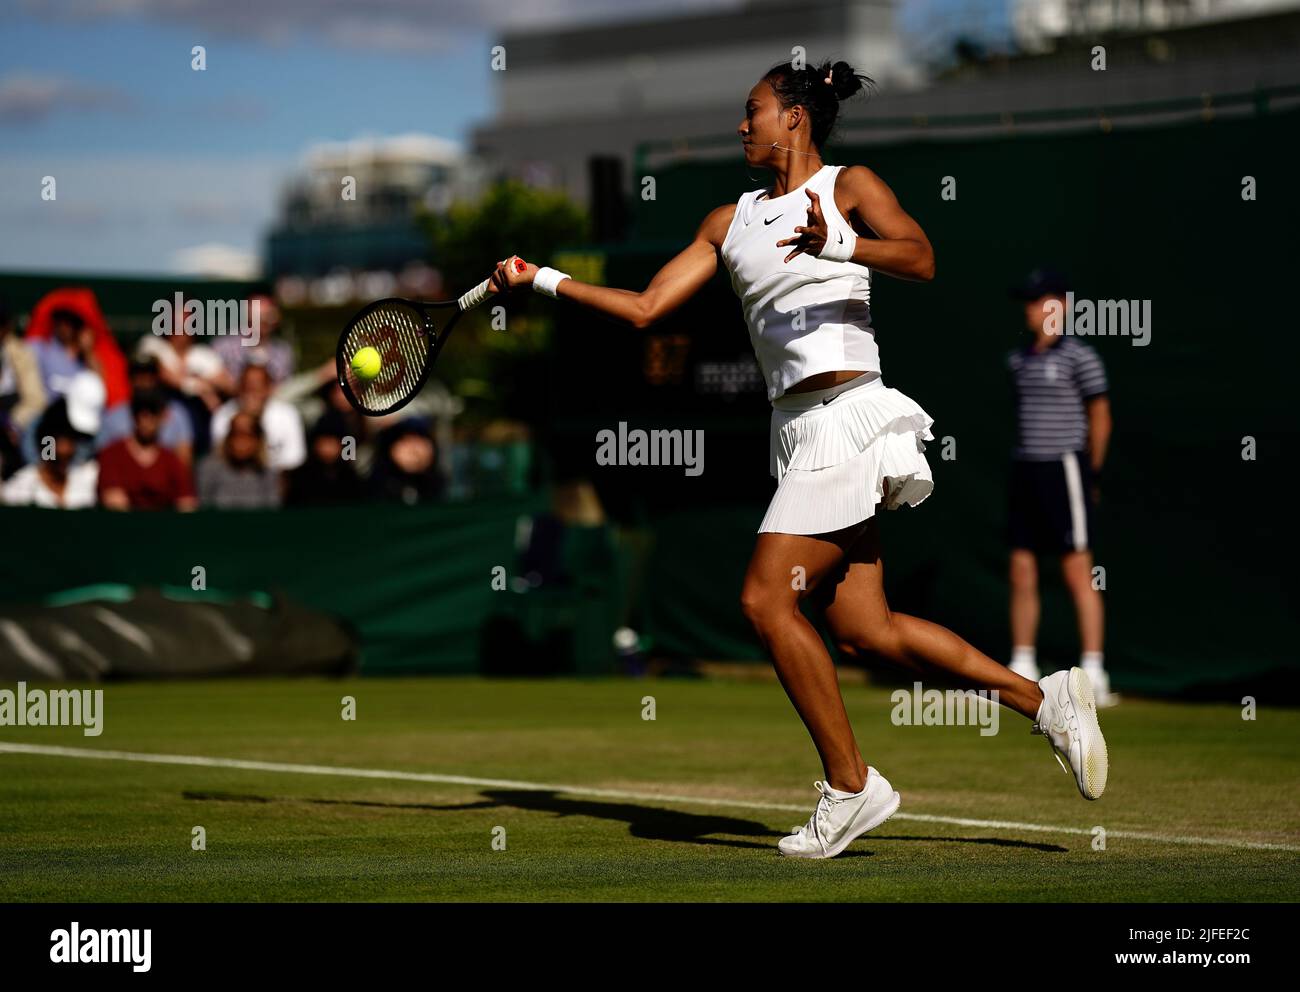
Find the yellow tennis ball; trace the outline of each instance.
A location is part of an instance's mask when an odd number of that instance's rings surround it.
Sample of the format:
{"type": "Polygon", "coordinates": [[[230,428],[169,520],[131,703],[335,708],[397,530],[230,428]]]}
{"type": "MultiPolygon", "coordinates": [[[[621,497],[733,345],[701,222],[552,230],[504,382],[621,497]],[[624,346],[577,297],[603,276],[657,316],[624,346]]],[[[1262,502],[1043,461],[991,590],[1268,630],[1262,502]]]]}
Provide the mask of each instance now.
{"type": "Polygon", "coordinates": [[[352,369],[359,379],[366,381],[373,380],[380,372],[382,365],[380,354],[374,347],[363,347],[356,352],[351,363],[352,369]]]}

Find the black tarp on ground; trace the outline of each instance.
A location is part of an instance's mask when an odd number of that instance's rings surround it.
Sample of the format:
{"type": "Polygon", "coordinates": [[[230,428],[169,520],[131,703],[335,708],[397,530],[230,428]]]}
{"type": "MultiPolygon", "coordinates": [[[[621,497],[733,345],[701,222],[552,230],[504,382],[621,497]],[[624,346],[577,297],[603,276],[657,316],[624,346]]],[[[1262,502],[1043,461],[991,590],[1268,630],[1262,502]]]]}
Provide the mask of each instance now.
{"type": "Polygon", "coordinates": [[[200,676],[342,674],[356,668],[357,649],[354,635],[340,621],[320,611],[308,609],[280,596],[228,597],[178,590],[111,585],[65,593],[52,602],[0,608],[0,681],[93,681],[134,678],[183,678],[200,676]]]}

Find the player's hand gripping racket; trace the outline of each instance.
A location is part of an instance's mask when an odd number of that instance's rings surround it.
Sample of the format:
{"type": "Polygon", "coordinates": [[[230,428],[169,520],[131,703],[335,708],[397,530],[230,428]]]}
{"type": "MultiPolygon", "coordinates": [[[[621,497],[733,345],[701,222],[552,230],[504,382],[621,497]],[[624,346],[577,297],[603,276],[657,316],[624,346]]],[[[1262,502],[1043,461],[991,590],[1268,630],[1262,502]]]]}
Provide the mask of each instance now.
{"type": "MultiPolygon", "coordinates": [[[[392,297],[371,303],[353,316],[340,338],[336,353],[338,381],[347,399],[356,410],[367,416],[382,416],[400,409],[412,400],[425,384],[435,361],[460,315],[483,302],[490,294],[492,281],[491,277],[454,301],[421,302],[392,297]],[[444,323],[434,318],[446,310],[454,311],[444,323]]],[[[516,258],[513,263],[517,272],[525,272],[526,262],[516,258]]]]}

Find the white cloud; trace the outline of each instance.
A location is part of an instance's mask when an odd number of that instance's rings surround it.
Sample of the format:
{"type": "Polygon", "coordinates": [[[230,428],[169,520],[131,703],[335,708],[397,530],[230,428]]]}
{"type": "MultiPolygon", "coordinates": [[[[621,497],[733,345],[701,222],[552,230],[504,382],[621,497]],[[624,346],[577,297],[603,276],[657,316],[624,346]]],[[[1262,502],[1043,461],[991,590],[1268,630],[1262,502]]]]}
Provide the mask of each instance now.
{"type": "Polygon", "coordinates": [[[260,277],[261,265],[258,255],[225,244],[210,242],[173,252],[171,270],[184,274],[219,278],[242,279],[254,279],[260,277]]]}
{"type": "Polygon", "coordinates": [[[119,111],[130,108],[130,101],[119,89],[99,83],[92,85],[61,76],[29,72],[10,72],[0,79],[0,122],[30,124],[39,122],[57,113],[67,111],[119,111]]]}
{"type": "Polygon", "coordinates": [[[314,38],[342,48],[431,54],[454,43],[454,35],[495,29],[592,23],[645,15],[667,15],[675,12],[733,9],[742,5],[741,0],[530,0],[526,3],[508,0],[369,0],[361,6],[354,0],[275,0],[271,3],[242,0],[27,0],[23,10],[33,16],[62,20],[102,18],[145,19],[246,38],[272,45],[314,38]]]}

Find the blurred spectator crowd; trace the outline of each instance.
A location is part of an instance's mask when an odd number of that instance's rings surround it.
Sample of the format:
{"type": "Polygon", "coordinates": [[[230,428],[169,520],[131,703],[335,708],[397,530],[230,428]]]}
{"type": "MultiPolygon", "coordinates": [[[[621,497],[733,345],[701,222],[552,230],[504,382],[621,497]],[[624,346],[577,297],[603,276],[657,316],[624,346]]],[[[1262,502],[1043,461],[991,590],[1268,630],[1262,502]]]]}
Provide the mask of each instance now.
{"type": "Polygon", "coordinates": [[[368,420],[353,411],[337,384],[333,362],[299,372],[293,348],[276,334],[281,315],[268,290],[249,295],[261,318],[258,337],[146,333],[127,357],[107,324],[95,295],[88,289],[70,288],[49,292],[32,309],[21,337],[15,317],[0,300],[0,503],[70,509],[98,506],[118,510],[221,508],[226,509],[333,505],[375,500],[415,503],[440,499],[445,486],[429,421],[416,418],[390,423],[368,420]],[[305,419],[302,410],[321,411],[305,419]]]}

